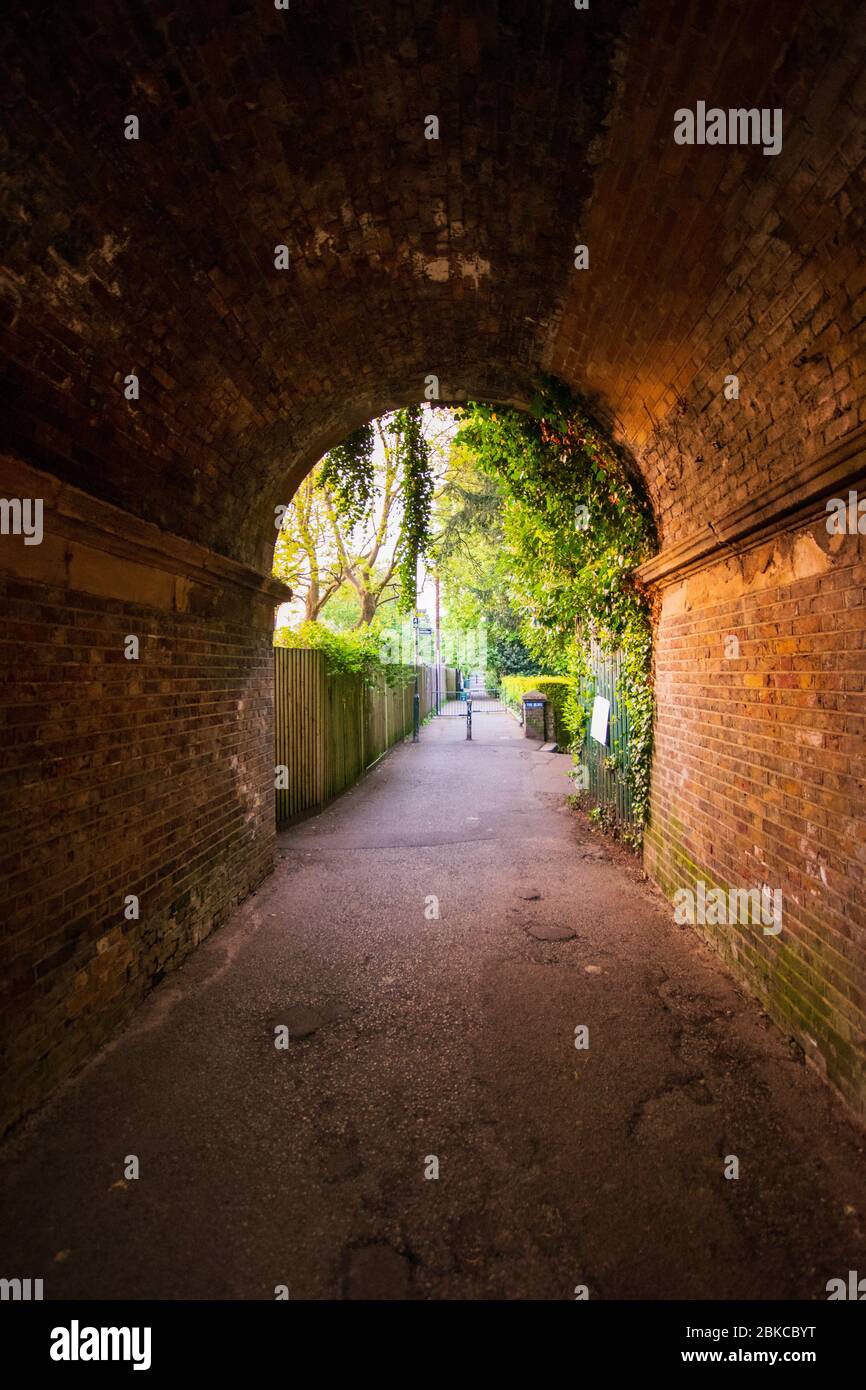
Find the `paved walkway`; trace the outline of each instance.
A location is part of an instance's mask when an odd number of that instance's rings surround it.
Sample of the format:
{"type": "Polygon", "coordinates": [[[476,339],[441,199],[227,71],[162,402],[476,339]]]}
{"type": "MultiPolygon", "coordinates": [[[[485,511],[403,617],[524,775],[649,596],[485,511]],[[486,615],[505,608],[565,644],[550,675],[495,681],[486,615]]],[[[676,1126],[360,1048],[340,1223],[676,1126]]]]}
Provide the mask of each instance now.
{"type": "Polygon", "coordinates": [[[470,745],[460,722],[444,720],[425,728],[419,746],[404,745],[326,813],[282,836],[277,874],[144,1004],[130,1027],[0,1153],[5,1211],[0,1275],[45,1278],[45,1297],[271,1298],[280,1283],[296,1298],[571,1298],[580,1283],[596,1298],[824,1298],[827,1279],[866,1269],[864,1141],[830,1093],[652,892],[626,857],[583,830],[563,801],[565,758],[536,752],[507,714],[478,718],[470,745]],[[139,1156],[142,1176],[125,1184],[121,1170],[127,1154],[139,1156]],[[291,1030],[288,1051],[274,1048],[274,1029],[284,1023],[291,1030]],[[722,1177],[728,1154],[740,1157],[739,1181],[722,1177]],[[575,1027],[589,1026],[589,1050],[574,1049],[575,1027]]]}

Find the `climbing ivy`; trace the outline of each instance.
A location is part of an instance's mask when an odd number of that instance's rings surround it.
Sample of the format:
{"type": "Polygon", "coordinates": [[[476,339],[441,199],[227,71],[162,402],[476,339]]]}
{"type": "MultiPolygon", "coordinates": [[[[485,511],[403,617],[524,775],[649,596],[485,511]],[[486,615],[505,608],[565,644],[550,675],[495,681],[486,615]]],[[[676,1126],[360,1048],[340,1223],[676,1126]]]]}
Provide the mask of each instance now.
{"type": "Polygon", "coordinates": [[[621,771],[630,784],[635,818],[641,826],[648,814],[653,702],[651,675],[651,627],[648,602],[633,578],[633,569],[654,552],[655,536],[651,509],[627,462],[579,398],[550,377],[541,383],[529,413],[474,403],[465,410],[458,440],[473,451],[481,467],[499,479],[505,494],[505,538],[511,564],[513,588],[526,613],[524,635],[545,670],[572,676],[574,694],[564,713],[578,749],[585,735],[592,694],[589,647],[593,638],[604,649],[620,648],[623,658],[618,693],[627,710],[630,728],[628,765],[621,771]]]}
{"type": "Polygon", "coordinates": [[[416,607],[417,563],[426,554],[430,540],[430,527],[434,482],[432,474],[430,447],[424,434],[421,407],[416,406],[396,412],[391,427],[397,442],[397,452],[402,474],[402,491],[403,513],[397,548],[397,571],[400,583],[400,608],[404,610],[416,607]]]}
{"type": "MultiPolygon", "coordinates": [[[[431,511],[434,485],[430,447],[424,433],[421,406],[400,409],[384,419],[384,428],[394,438],[395,455],[401,481],[402,518],[396,545],[399,606],[404,612],[416,605],[416,581],[418,561],[426,554],[430,539],[431,511]]],[[[316,484],[328,492],[338,515],[349,527],[367,516],[374,498],[375,472],[373,457],[375,438],[373,425],[369,424],[358,430],[326,455],[316,484]]]]}
{"type": "Polygon", "coordinates": [[[375,437],[373,424],[369,423],[354,432],[326,455],[317,478],[317,486],[330,494],[339,515],[349,525],[359,522],[369,512],[374,496],[374,471],[373,456],[375,437]]]}

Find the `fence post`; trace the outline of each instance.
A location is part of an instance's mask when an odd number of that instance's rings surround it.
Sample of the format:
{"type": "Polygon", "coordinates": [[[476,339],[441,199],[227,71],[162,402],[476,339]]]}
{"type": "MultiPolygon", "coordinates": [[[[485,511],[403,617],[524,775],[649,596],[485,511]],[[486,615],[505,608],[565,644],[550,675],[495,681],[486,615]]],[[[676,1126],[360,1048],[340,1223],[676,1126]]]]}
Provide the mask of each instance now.
{"type": "Polygon", "coordinates": [[[315,775],[316,779],[315,788],[316,799],[320,810],[324,807],[327,788],[325,729],[326,722],[324,656],[323,652],[311,652],[314,683],[314,699],[310,702],[315,712],[316,725],[315,734],[316,761],[315,775]]]}

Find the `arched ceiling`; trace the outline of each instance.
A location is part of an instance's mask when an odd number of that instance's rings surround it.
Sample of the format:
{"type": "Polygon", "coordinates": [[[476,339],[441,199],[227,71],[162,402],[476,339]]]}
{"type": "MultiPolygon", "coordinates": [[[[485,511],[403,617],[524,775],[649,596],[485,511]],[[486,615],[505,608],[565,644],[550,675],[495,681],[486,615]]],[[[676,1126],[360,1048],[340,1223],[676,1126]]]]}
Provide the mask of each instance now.
{"type": "Polygon", "coordinates": [[[295,0],[283,11],[267,0],[77,0],[54,8],[19,3],[4,20],[3,319],[8,356],[1,383],[9,447],[25,460],[168,530],[260,567],[268,566],[273,511],[323,451],[371,415],[423,396],[425,377],[437,375],[443,399],[526,400],[539,372],[553,372],[589,396],[642,468],[666,544],[681,540],[713,510],[742,502],[857,424],[865,369],[866,9],[854,0],[593,0],[587,12],[564,0],[295,0]],[[673,112],[704,99],[709,105],[782,108],[783,150],[676,145],[673,112]],[[124,400],[123,378],[138,373],[142,399],[124,400]],[[727,373],[741,378],[737,403],[722,395],[727,373]],[[126,115],[140,117],[140,139],[123,139],[126,115]],[[589,270],[574,269],[575,244],[589,246],[589,270]],[[289,270],[274,269],[275,245],[289,246],[289,270]],[[425,139],[427,116],[439,118],[439,140],[425,139]]]}

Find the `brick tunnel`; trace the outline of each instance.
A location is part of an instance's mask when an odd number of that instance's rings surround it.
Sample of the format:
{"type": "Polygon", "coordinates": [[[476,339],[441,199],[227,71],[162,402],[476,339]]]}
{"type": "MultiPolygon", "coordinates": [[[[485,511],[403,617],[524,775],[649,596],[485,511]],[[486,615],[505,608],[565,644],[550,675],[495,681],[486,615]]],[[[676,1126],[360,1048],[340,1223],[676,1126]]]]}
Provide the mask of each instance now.
{"type": "Polygon", "coordinates": [[[866,950],[864,792],[866,569],[857,527],[832,535],[825,524],[828,497],[848,498],[866,476],[866,12],[856,0],[624,0],[580,10],[562,0],[364,0],[360,3],[138,0],[126,5],[17,6],[4,17],[3,497],[44,501],[41,544],[3,524],[3,862],[4,1126],[36,1109],[267,876],[274,864],[272,626],[284,590],[271,576],[275,513],[323,453],[373,416],[425,398],[435,377],[442,402],[528,403],[540,373],[556,376],[586,397],[641,474],[655,513],[660,548],[640,574],[655,596],[656,740],[645,871],[669,895],[700,880],[781,884],[787,925],[780,941],[719,926],[703,930],[728,967],[859,1117],[866,1113],[866,950]],[[677,143],[675,112],[701,104],[783,113],[781,145],[677,143]],[[123,659],[127,634],[140,636],[140,661],[123,659]],[[140,897],[141,919],[125,919],[126,894],[140,897]]]}

